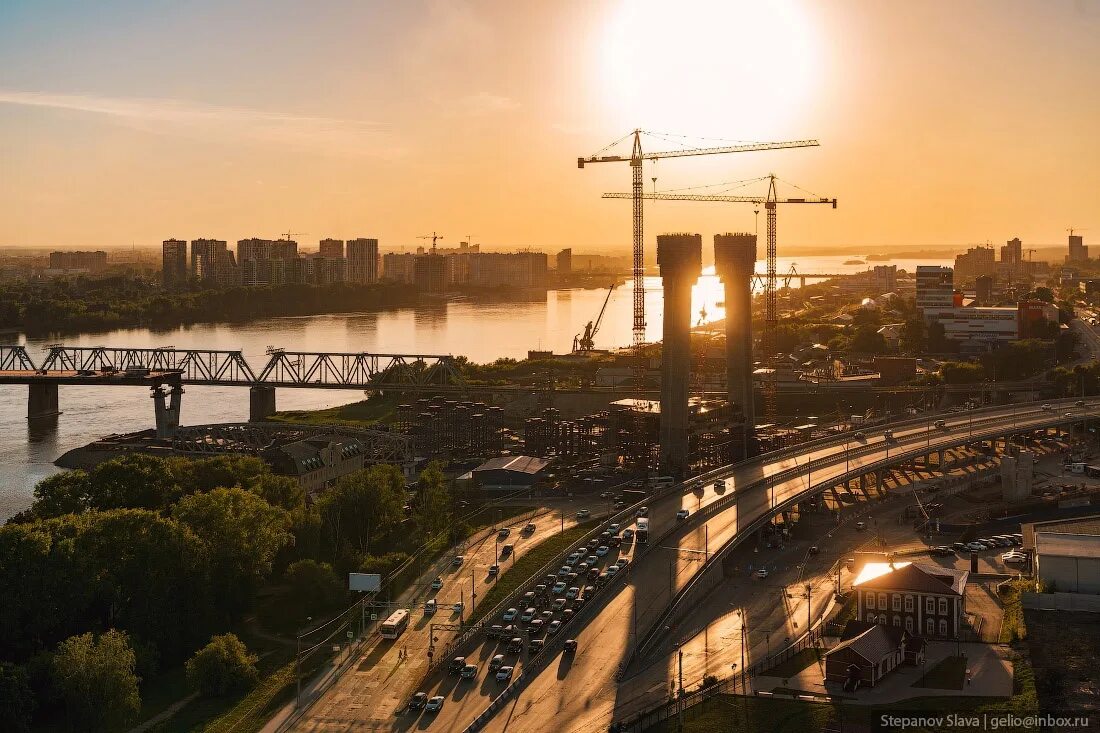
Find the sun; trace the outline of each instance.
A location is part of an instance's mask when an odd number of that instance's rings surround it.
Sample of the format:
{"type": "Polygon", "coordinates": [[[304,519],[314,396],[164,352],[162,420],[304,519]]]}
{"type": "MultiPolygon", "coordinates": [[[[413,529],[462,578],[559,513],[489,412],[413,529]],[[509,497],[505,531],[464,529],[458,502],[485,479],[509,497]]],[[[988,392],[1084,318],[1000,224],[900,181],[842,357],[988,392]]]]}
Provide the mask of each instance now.
{"type": "Polygon", "coordinates": [[[609,17],[600,47],[601,97],[614,123],[624,128],[640,125],[648,129],[760,140],[795,127],[824,72],[813,18],[800,0],[625,0],[609,17]]]}

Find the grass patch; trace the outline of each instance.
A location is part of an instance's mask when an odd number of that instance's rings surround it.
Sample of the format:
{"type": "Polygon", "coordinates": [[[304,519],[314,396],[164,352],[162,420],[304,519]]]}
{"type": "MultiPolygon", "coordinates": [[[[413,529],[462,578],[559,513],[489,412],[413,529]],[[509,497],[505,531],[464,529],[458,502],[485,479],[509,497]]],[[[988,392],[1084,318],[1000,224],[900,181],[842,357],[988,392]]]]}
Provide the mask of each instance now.
{"type": "Polygon", "coordinates": [[[527,552],[498,577],[492,588],[482,596],[481,600],[472,612],[468,623],[472,624],[478,622],[486,613],[508,597],[553,558],[583,537],[599,524],[601,520],[593,520],[572,527],[547,539],[527,552]]]}
{"type": "Polygon", "coordinates": [[[1003,584],[1000,588],[1000,595],[1004,609],[999,641],[1009,643],[1027,639],[1028,634],[1021,599],[1021,594],[1032,589],[1032,584],[1028,581],[1021,579],[1003,584]]]}
{"type": "Polygon", "coordinates": [[[373,395],[368,399],[320,410],[299,410],[278,412],[268,417],[268,421],[312,425],[332,425],[367,426],[375,423],[391,421],[400,399],[395,393],[387,395],[373,395]]]}
{"type": "Polygon", "coordinates": [[[821,657],[821,650],[816,647],[808,647],[801,650],[796,654],[762,673],[771,676],[785,678],[793,677],[808,667],[818,662],[821,657]]]}
{"type": "Polygon", "coordinates": [[[950,656],[943,659],[931,669],[926,671],[912,686],[918,688],[961,690],[965,682],[967,661],[965,657],[950,656]]]}

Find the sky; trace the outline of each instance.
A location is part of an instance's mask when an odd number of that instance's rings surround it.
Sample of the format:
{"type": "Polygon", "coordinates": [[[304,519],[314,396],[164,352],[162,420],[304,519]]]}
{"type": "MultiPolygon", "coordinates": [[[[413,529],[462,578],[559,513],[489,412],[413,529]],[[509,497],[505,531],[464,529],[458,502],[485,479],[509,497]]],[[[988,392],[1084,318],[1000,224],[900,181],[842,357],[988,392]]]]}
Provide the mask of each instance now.
{"type": "MultiPolygon", "coordinates": [[[[601,192],[629,191],[630,167],[621,163],[577,167],[576,161],[639,128],[659,134],[644,138],[647,151],[745,141],[820,140],[820,147],[684,158],[646,164],[646,189],[665,191],[774,175],[811,193],[839,199],[838,208],[788,206],[779,210],[779,245],[839,247],[864,255],[881,246],[964,246],[1020,236],[1028,247],[1063,243],[1070,226],[1100,241],[1100,0],[814,0],[483,0],[326,1],[0,0],[0,246],[100,247],[157,245],[163,239],[276,237],[289,231],[307,250],[323,237],[378,236],[384,251],[414,247],[435,230],[446,247],[469,238],[487,248],[629,252],[631,231],[630,202],[600,199],[601,192]]],[[[661,231],[755,231],[752,205],[657,201],[646,203],[647,250],[661,231]]],[[[763,194],[759,183],[741,187],[735,193],[763,194]]],[[[782,182],[780,195],[803,195],[782,182]]]]}

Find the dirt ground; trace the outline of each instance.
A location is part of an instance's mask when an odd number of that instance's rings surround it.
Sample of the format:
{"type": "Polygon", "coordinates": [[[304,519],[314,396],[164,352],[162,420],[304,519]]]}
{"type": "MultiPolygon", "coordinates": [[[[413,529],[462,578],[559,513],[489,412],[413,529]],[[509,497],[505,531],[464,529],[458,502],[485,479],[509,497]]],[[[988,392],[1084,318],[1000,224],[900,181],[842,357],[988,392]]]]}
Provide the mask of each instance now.
{"type": "Polygon", "coordinates": [[[1025,620],[1028,632],[1027,640],[1034,669],[1041,710],[1087,710],[1100,713],[1100,656],[1096,655],[1100,647],[1100,615],[1093,613],[1025,610],[1025,620]]]}

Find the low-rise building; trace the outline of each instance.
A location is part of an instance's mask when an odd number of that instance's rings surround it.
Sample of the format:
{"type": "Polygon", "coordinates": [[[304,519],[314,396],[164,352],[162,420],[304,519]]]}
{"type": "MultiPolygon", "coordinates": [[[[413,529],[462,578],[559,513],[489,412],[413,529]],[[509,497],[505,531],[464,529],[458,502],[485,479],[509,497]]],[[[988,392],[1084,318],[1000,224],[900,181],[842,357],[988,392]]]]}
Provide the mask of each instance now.
{"type": "Polygon", "coordinates": [[[969,573],[965,571],[908,562],[891,563],[867,563],[852,586],[857,595],[857,618],[870,623],[877,623],[901,628],[912,634],[920,634],[927,637],[956,639],[960,636],[965,610],[965,588],[969,573]]]}
{"type": "Polygon", "coordinates": [[[550,464],[550,460],[529,456],[501,456],[485,462],[460,479],[465,480],[471,479],[481,488],[487,490],[504,490],[513,491],[531,487],[545,476],[546,470],[550,464]]]}
{"type": "Polygon", "coordinates": [[[825,654],[825,677],[827,681],[846,683],[846,689],[864,685],[874,687],[889,672],[904,664],[919,665],[925,661],[926,643],[923,638],[898,627],[852,620],[846,624],[839,643],[825,654]]]}
{"type": "Polygon", "coordinates": [[[266,457],[277,474],[294,477],[309,494],[318,493],[341,477],[364,468],[366,455],[363,444],[357,438],[336,434],[316,436],[268,448],[266,457]]]}
{"type": "Polygon", "coordinates": [[[1039,531],[1035,533],[1035,563],[1036,573],[1041,586],[1051,591],[1100,594],[1100,534],[1075,534],[1039,531]]]}

